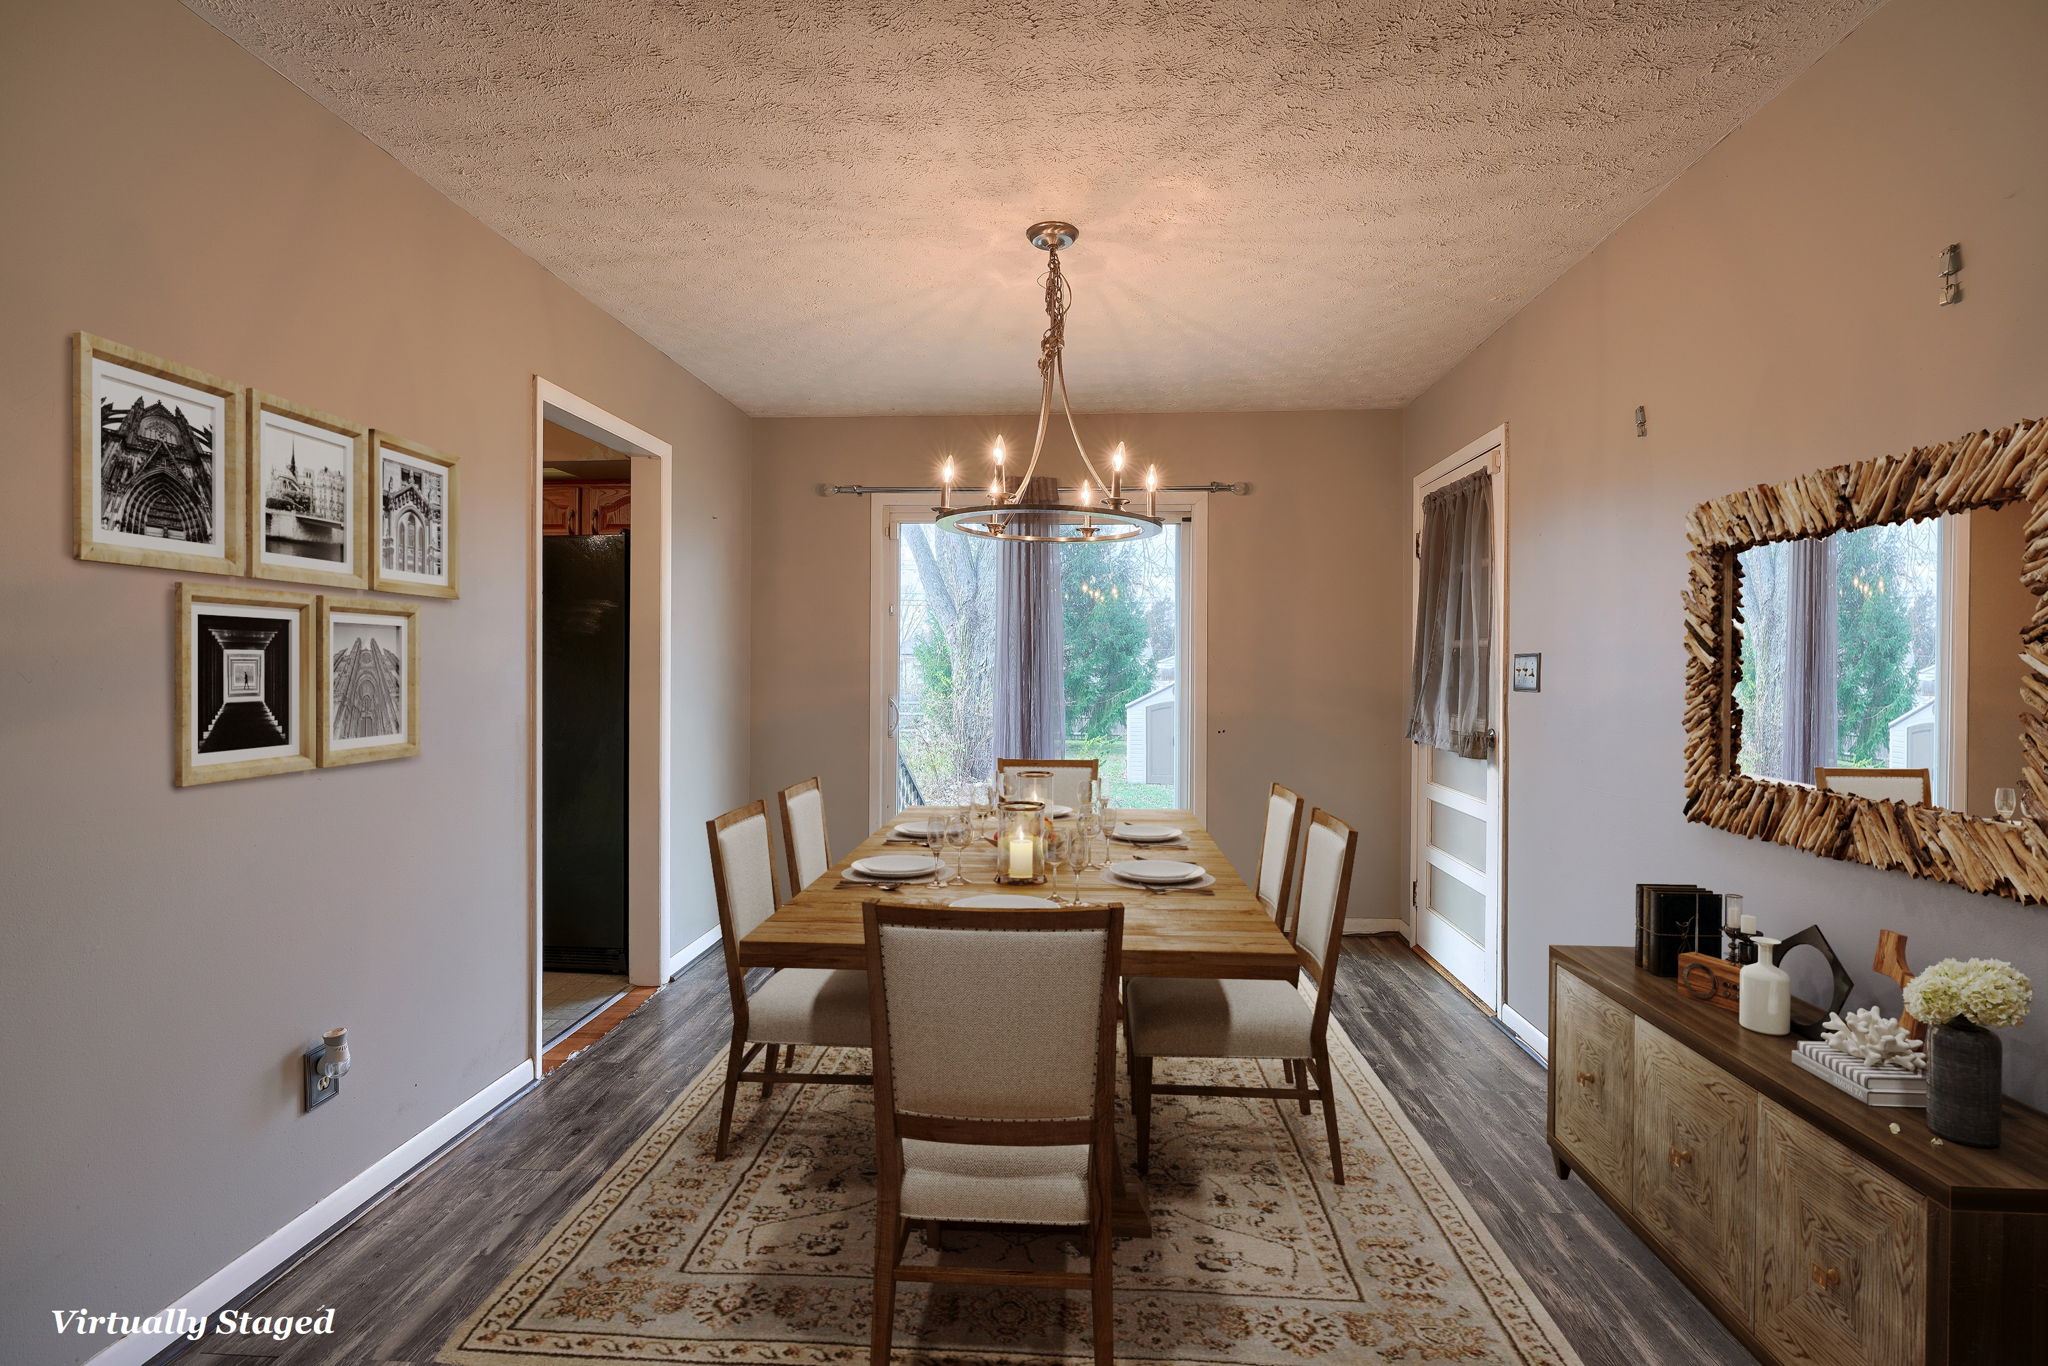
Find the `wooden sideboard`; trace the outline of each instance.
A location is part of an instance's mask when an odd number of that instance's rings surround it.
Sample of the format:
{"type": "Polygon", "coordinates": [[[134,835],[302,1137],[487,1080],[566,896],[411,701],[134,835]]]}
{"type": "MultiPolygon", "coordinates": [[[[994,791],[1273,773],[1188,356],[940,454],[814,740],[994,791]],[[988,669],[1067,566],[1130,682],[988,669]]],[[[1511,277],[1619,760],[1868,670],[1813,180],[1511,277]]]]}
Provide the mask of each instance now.
{"type": "Polygon", "coordinates": [[[2009,1366],[2048,1362],[2048,1115],[2008,1101],[2001,1148],[1986,1151],[1932,1141],[1921,1110],[1871,1107],[1792,1065],[1794,1039],[1744,1032],[1733,1013],[1681,996],[1672,980],[1642,972],[1626,947],[1554,947],[1551,952],[1549,1142],[1561,1178],[1577,1172],[1760,1359],[1784,1366],[2009,1366]]]}

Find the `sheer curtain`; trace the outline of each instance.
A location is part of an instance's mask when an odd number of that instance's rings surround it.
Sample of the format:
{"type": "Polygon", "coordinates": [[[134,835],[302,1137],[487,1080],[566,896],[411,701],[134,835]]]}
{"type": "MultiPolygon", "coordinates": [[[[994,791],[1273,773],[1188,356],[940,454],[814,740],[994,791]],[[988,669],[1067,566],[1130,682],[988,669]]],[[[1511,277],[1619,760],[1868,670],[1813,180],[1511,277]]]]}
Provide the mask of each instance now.
{"type": "Polygon", "coordinates": [[[1420,584],[1412,669],[1412,698],[1406,738],[1469,758],[1485,758],[1490,752],[1491,607],[1492,579],[1491,473],[1483,470],[1424,497],[1420,584]]]}
{"type": "Polygon", "coordinates": [[[1835,537],[1800,539],[1786,544],[1786,656],[1782,721],[1782,770],[1773,777],[1805,783],[1815,782],[1815,768],[1835,766],[1839,740],[1837,571],[1839,554],[1835,537]]]}
{"type": "MultiPolygon", "coordinates": [[[[994,741],[998,757],[1064,758],[1066,731],[1063,612],[1060,547],[1053,543],[1000,541],[997,608],[994,741]]],[[[1025,502],[1052,503],[1059,501],[1056,479],[1035,477],[1025,492],[1025,502]]],[[[1021,514],[1013,520],[1020,531],[1051,530],[1049,519],[1021,514]]]]}

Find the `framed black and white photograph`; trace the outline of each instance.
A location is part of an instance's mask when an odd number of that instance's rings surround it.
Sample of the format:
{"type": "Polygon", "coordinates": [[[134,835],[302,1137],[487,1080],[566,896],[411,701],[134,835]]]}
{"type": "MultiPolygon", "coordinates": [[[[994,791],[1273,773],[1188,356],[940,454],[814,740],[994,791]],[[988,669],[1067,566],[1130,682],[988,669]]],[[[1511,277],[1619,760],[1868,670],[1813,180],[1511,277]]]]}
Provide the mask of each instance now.
{"type": "Polygon", "coordinates": [[[320,657],[321,765],[331,767],[419,754],[417,606],[374,599],[323,597],[320,606],[320,657]]]}
{"type": "Polygon", "coordinates": [[[315,599],[310,595],[231,587],[217,589],[181,582],[177,591],[176,784],[181,787],[309,769],[316,765],[318,728],[309,712],[316,699],[312,670],[315,599]]]}
{"type": "Polygon", "coordinates": [[[364,426],[257,391],[249,392],[250,434],[248,455],[251,516],[249,564],[252,576],[358,589],[368,587],[368,430],[364,426]]]}
{"type": "Polygon", "coordinates": [[[228,380],[82,332],[76,335],[74,372],[76,517],[74,553],[80,559],[237,576],[245,571],[242,391],[228,380]]]}
{"type": "Polygon", "coordinates": [[[457,472],[454,458],[380,431],[372,433],[378,505],[376,558],[373,569],[373,586],[381,591],[447,598],[459,597],[457,573],[457,472]]]}

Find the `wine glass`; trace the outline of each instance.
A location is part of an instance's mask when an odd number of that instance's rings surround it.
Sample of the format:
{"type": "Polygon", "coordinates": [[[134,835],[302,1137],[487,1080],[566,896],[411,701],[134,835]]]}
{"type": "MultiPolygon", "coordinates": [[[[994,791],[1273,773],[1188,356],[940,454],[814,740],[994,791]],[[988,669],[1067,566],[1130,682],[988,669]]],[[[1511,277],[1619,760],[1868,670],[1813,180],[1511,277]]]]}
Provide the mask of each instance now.
{"type": "MultiPolygon", "coordinates": [[[[1062,864],[1072,861],[1072,836],[1067,827],[1055,825],[1047,836],[1045,846],[1047,863],[1051,873],[1051,881],[1056,889],[1058,869],[1062,864]]],[[[1054,901],[1065,900],[1055,890],[1053,896],[1054,901]]]]}
{"type": "Polygon", "coordinates": [[[1093,854],[1094,842],[1102,830],[1100,812],[1092,801],[1080,808],[1075,824],[1082,843],[1081,854],[1081,867],[1091,869],[1098,867],[1093,854]]]}
{"type": "Polygon", "coordinates": [[[2018,808],[2018,801],[2016,789],[2009,787],[1998,787],[1994,793],[1994,807],[1999,817],[2008,822],[2014,821],[2018,808]]]}
{"type": "Polygon", "coordinates": [[[944,829],[945,841],[954,851],[954,870],[949,885],[964,884],[967,880],[964,875],[964,856],[973,835],[973,818],[970,808],[962,807],[952,812],[947,818],[944,829]]]}

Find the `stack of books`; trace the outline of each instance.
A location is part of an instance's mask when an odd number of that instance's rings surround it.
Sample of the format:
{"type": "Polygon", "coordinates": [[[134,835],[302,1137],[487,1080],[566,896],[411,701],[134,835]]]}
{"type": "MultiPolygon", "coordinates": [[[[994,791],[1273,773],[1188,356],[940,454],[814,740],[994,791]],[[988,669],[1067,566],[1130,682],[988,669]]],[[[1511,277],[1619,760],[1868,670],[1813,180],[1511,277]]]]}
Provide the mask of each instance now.
{"type": "Polygon", "coordinates": [[[1791,1057],[1794,1063],[1871,1106],[1906,1108],[1926,1108],[1926,1075],[1894,1067],[1872,1067],[1822,1041],[1801,1041],[1791,1057]]]}

